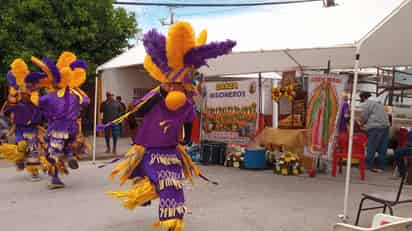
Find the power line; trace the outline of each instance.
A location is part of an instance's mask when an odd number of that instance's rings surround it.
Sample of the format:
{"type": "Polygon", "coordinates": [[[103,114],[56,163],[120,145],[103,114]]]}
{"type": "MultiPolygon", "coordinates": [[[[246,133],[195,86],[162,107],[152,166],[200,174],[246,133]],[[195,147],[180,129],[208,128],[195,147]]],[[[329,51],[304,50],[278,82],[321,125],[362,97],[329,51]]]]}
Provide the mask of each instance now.
{"type": "Polygon", "coordinates": [[[244,3],[227,3],[223,4],[209,3],[210,4],[202,3],[167,3],[139,2],[134,2],[118,1],[114,2],[114,4],[121,5],[127,5],[148,6],[157,6],[178,7],[240,7],[257,6],[278,5],[295,4],[299,3],[318,2],[324,2],[324,0],[296,0],[292,1],[288,1],[268,2],[244,3]]]}
{"type": "Polygon", "coordinates": [[[181,14],[177,14],[177,16],[182,17],[194,16],[198,15],[213,14],[232,11],[238,10],[238,8],[227,8],[225,9],[215,10],[207,11],[203,11],[194,13],[190,13],[184,14],[186,13],[181,14]]]}

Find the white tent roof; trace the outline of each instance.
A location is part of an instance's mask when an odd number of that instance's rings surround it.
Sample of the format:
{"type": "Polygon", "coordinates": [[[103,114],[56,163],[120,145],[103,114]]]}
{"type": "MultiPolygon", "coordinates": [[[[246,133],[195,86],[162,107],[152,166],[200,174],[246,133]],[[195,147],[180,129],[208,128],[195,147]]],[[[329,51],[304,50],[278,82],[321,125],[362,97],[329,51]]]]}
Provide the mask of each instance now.
{"type": "MultiPolygon", "coordinates": [[[[247,74],[261,72],[269,72],[290,70],[297,69],[311,69],[326,68],[329,60],[331,61],[331,67],[335,69],[344,69],[353,68],[356,49],[356,45],[362,44],[361,53],[361,67],[391,66],[396,65],[412,65],[412,29],[408,24],[412,18],[412,5],[410,0],[406,0],[387,17],[376,27],[357,43],[327,47],[302,49],[261,50],[255,51],[237,52],[224,56],[209,61],[209,67],[204,67],[199,70],[206,76],[229,75],[247,74]]],[[[141,45],[135,47],[116,57],[104,64],[98,67],[98,71],[102,71],[106,69],[119,68],[143,64],[145,53],[144,49],[141,45]]]]}
{"type": "Polygon", "coordinates": [[[206,76],[245,74],[260,72],[281,71],[299,69],[311,69],[326,68],[328,64],[328,60],[331,60],[331,66],[334,68],[344,69],[353,67],[354,62],[355,46],[351,45],[346,46],[340,46],[325,48],[295,49],[291,49],[264,51],[244,52],[231,53],[231,54],[215,59],[209,61],[209,67],[204,67],[199,70],[206,76]]]}
{"type": "Polygon", "coordinates": [[[412,20],[412,1],[406,0],[389,15],[359,42],[361,55],[360,60],[361,67],[384,66],[393,66],[397,65],[404,66],[412,65],[412,28],[410,24],[412,20]]]}
{"type": "Polygon", "coordinates": [[[383,66],[403,66],[412,65],[412,28],[408,25],[412,19],[412,1],[406,0],[371,31],[358,42],[356,42],[352,45],[340,46],[325,48],[295,49],[265,51],[243,52],[234,53],[209,61],[209,67],[202,68],[201,71],[205,76],[210,76],[275,71],[281,71],[295,69],[306,69],[327,68],[328,60],[331,60],[331,67],[335,69],[340,69],[353,68],[356,51],[356,47],[360,45],[360,52],[361,56],[360,67],[365,68],[383,66]],[[238,65],[241,63],[245,65],[238,65]]]}
{"type": "Polygon", "coordinates": [[[134,47],[126,51],[110,60],[97,68],[97,71],[101,71],[110,69],[127,67],[136,65],[143,64],[145,55],[145,50],[143,46],[134,46],[134,47]]]}

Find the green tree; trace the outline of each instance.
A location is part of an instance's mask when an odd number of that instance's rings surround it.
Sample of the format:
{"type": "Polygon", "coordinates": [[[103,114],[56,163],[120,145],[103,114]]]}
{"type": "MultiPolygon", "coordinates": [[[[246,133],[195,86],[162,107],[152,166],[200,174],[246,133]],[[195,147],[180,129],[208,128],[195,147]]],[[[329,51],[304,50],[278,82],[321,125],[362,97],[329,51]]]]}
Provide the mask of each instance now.
{"type": "Polygon", "coordinates": [[[0,0],[0,79],[4,81],[6,73],[13,58],[23,57],[27,62],[32,55],[42,58],[47,57],[56,59],[62,51],[72,51],[80,58],[87,61],[89,68],[89,80],[92,80],[97,66],[122,52],[124,48],[128,47],[128,40],[138,32],[136,19],[134,14],[128,13],[122,8],[115,8],[112,0],[0,0]]]}

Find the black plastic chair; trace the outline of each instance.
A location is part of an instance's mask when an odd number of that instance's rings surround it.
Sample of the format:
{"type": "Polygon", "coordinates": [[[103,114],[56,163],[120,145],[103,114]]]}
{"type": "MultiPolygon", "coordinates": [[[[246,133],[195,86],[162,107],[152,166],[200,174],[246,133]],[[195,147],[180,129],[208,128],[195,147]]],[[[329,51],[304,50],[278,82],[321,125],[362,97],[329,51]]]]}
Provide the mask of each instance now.
{"type": "Polygon", "coordinates": [[[363,211],[377,209],[383,209],[383,213],[386,213],[386,209],[389,209],[390,215],[393,215],[393,207],[399,204],[408,203],[412,203],[412,198],[404,198],[401,196],[406,177],[406,173],[401,179],[397,194],[395,195],[392,193],[388,194],[370,193],[372,194],[363,193],[362,196],[357,214],[355,225],[358,225],[360,217],[361,212],[363,211]],[[363,208],[363,204],[365,200],[369,200],[383,205],[379,206],[363,208]]]}

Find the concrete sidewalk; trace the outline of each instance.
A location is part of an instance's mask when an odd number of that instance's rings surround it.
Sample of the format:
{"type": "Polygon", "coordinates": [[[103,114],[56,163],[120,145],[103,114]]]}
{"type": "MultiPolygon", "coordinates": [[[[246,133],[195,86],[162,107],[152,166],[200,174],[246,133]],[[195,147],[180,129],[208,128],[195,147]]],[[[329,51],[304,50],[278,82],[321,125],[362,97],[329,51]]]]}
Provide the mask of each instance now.
{"type": "MultiPolygon", "coordinates": [[[[96,140],[96,160],[100,160],[114,158],[116,157],[113,153],[105,153],[106,149],[105,139],[102,137],[97,137],[96,140]]],[[[119,138],[117,148],[117,157],[121,157],[124,155],[131,146],[131,139],[127,137],[128,138],[119,138]]],[[[90,155],[85,155],[82,160],[92,160],[92,153],[88,154],[90,155]]],[[[88,137],[87,137],[91,145],[92,143],[93,145],[93,140],[92,136],[88,137]]],[[[111,148],[113,148],[113,141],[111,138],[111,148]]]]}
{"type": "MultiPolygon", "coordinates": [[[[339,221],[337,215],[343,213],[344,173],[334,177],[320,174],[313,178],[275,175],[272,171],[253,171],[217,166],[200,166],[204,174],[220,183],[218,187],[199,180],[195,180],[195,185],[185,184],[187,205],[194,213],[186,215],[186,230],[205,231],[215,230],[236,231],[325,231],[330,230],[331,225],[339,221]]],[[[108,176],[114,164],[101,169],[96,167],[103,162],[99,160],[114,157],[104,153],[105,147],[103,138],[97,138],[97,161],[94,165],[89,161],[81,161],[79,170],[73,171],[63,179],[67,186],[64,190],[50,191],[46,189],[49,177],[43,176],[44,181],[32,183],[26,173],[16,172],[13,166],[0,160],[0,196],[0,214],[1,230],[21,231],[26,230],[41,231],[45,230],[72,231],[136,231],[151,230],[150,224],[157,220],[157,200],[151,206],[130,211],[122,207],[120,201],[115,201],[104,194],[109,190],[119,189],[118,183],[109,181],[108,176]]],[[[360,182],[358,168],[353,168],[349,209],[350,223],[353,223],[362,192],[383,192],[396,190],[400,182],[390,180],[390,173],[378,174],[367,172],[366,181],[360,182]]],[[[406,204],[395,208],[395,216],[412,217],[412,205],[406,204]]],[[[368,226],[374,214],[382,211],[368,211],[361,217],[361,226],[368,226]]],[[[118,155],[122,156],[130,146],[129,139],[120,139],[118,155]]],[[[412,186],[407,186],[402,194],[412,198],[412,186]]]]}
{"type": "MultiPolygon", "coordinates": [[[[213,230],[238,231],[271,231],[275,230],[290,231],[328,231],[332,224],[338,222],[337,214],[342,214],[344,189],[344,175],[339,175],[335,178],[328,175],[319,175],[315,178],[274,175],[272,171],[253,171],[217,166],[201,166],[203,173],[213,179],[219,181],[220,185],[215,186],[196,179],[195,186],[185,184],[187,205],[194,212],[186,216],[186,230],[207,231],[213,230]]],[[[113,200],[104,194],[109,190],[121,188],[115,183],[107,179],[112,166],[100,169],[95,167],[102,162],[98,161],[94,166],[91,162],[83,161],[79,170],[73,171],[63,178],[67,186],[64,190],[50,191],[46,189],[47,177],[43,175],[44,181],[34,183],[28,181],[28,176],[22,173],[18,173],[12,168],[2,168],[0,176],[0,217],[2,230],[28,230],[39,231],[48,230],[71,231],[136,231],[151,230],[150,224],[157,220],[157,200],[151,206],[130,211],[122,207],[120,201],[113,200]]],[[[366,182],[360,182],[358,170],[354,168],[350,195],[349,214],[353,220],[362,192],[382,192],[396,189],[398,182],[389,180],[389,174],[380,175],[367,173],[366,182]]],[[[412,217],[411,204],[396,207],[395,212],[396,216],[412,217]]],[[[361,225],[368,226],[374,213],[369,211],[362,216],[361,225]]],[[[404,194],[412,197],[412,188],[406,187],[404,194]]]]}

